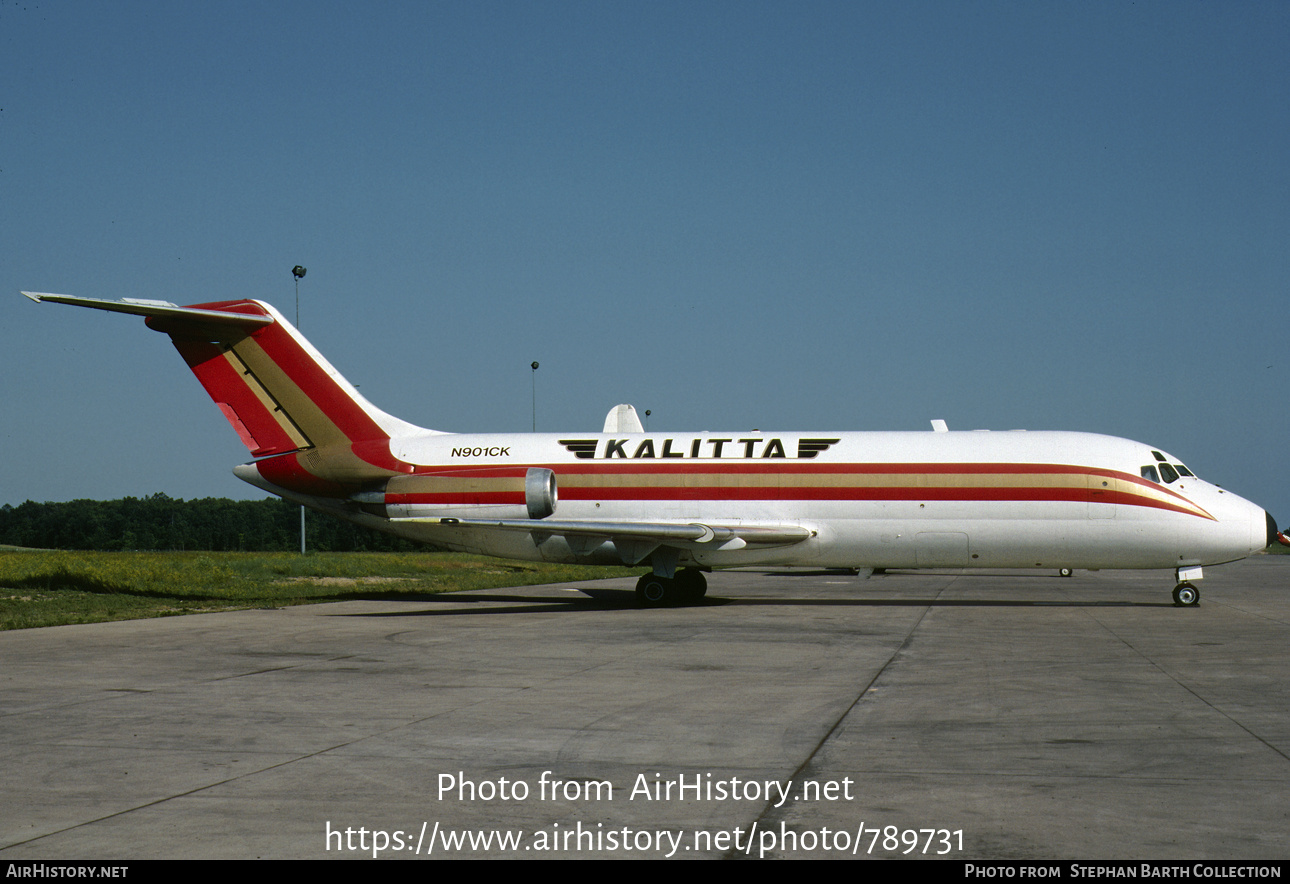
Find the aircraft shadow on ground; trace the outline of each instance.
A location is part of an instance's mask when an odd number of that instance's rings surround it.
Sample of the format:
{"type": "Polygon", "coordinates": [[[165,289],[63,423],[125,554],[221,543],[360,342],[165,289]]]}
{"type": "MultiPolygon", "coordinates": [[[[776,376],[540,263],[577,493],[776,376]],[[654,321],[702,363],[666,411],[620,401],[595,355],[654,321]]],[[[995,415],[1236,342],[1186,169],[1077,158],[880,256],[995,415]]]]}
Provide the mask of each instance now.
{"type": "MultiPolygon", "coordinates": [[[[560,596],[507,594],[498,592],[441,593],[433,596],[381,597],[381,601],[405,601],[436,606],[422,610],[383,611],[356,613],[339,613],[327,616],[360,617],[384,617],[493,615],[497,614],[634,610],[646,611],[637,602],[634,591],[629,589],[578,588],[578,595],[564,591],[560,596]]],[[[1083,608],[1138,607],[1150,608],[1175,607],[1170,601],[991,599],[885,598],[755,598],[712,595],[694,603],[667,607],[674,608],[699,608],[720,606],[797,607],[990,607],[1013,608],[1052,607],[1083,608]]]]}

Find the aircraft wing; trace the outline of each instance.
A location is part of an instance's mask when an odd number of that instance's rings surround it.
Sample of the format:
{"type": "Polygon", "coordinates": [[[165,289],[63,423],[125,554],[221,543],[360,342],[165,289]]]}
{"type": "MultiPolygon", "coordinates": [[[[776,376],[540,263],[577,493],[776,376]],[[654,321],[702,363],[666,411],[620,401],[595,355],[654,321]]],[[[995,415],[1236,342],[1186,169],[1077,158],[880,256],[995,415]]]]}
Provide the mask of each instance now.
{"type": "Polygon", "coordinates": [[[730,551],[753,544],[772,545],[789,545],[808,539],[816,533],[811,529],[795,523],[751,523],[731,525],[629,521],[537,520],[526,519],[503,520],[442,518],[403,518],[390,521],[406,523],[416,522],[477,529],[527,532],[540,537],[561,536],[578,553],[588,553],[607,541],[612,541],[628,565],[634,564],[662,546],[730,551]]]}

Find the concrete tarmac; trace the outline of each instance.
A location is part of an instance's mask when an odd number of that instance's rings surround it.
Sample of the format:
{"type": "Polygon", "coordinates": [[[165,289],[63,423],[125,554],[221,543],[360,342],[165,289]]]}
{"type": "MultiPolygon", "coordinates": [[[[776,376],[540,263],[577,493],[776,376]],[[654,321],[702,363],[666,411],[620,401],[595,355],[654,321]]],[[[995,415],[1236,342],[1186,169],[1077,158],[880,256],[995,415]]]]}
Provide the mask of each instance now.
{"type": "Polygon", "coordinates": [[[1168,572],[894,573],[865,578],[829,573],[726,572],[712,575],[706,605],[645,611],[633,606],[634,577],[600,582],[17,631],[0,634],[0,859],[425,857],[895,857],[947,856],[959,859],[1286,859],[1290,842],[1290,557],[1262,556],[1207,570],[1198,609],[1173,608],[1168,572]]]}

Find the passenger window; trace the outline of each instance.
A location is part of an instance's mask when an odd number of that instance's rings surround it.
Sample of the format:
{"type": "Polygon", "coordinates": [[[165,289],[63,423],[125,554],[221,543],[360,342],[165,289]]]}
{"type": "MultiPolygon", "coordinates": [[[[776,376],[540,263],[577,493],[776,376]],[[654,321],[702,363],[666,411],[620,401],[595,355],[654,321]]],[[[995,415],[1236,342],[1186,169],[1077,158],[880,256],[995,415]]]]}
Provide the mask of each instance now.
{"type": "Polygon", "coordinates": [[[1178,480],[1179,476],[1172,466],[1167,463],[1161,463],[1159,466],[1160,472],[1166,484],[1167,483],[1172,483],[1178,480]]]}
{"type": "Polygon", "coordinates": [[[1140,470],[1142,478],[1148,479],[1153,482],[1159,484],[1160,480],[1158,476],[1154,465],[1143,465],[1140,470]]]}

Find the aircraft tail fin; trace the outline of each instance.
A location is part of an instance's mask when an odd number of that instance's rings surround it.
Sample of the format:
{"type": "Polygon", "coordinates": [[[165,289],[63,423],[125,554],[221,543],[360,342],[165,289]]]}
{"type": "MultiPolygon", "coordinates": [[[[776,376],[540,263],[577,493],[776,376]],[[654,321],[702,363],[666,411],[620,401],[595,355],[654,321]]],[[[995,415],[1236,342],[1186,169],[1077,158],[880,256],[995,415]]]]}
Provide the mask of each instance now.
{"type": "Polygon", "coordinates": [[[395,435],[432,432],[397,419],[372,405],[272,306],[252,299],[180,306],[164,301],[136,299],[113,301],[52,294],[23,292],[35,301],[49,301],[144,316],[149,327],[166,334],[249,450],[256,458],[299,452],[311,462],[309,473],[335,481],[360,481],[403,471],[389,451],[389,439],[395,435]]]}

